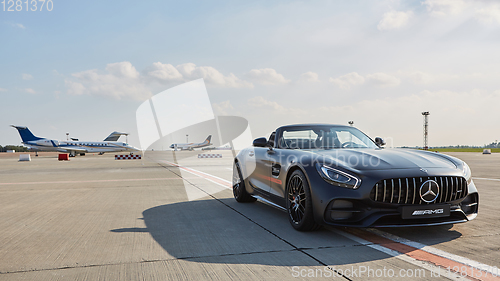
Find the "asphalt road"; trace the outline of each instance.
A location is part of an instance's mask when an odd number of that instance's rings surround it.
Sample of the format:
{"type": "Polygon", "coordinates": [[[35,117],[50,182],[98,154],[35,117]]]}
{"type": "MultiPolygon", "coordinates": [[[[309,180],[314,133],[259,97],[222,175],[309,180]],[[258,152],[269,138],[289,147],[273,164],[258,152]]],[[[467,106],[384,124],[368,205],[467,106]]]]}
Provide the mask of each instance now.
{"type": "Polygon", "coordinates": [[[480,280],[495,280],[495,267],[500,267],[500,231],[498,227],[500,207],[495,198],[500,194],[500,154],[484,155],[476,153],[449,153],[466,161],[471,167],[474,180],[480,192],[479,216],[471,222],[449,226],[371,229],[362,230],[328,227],[312,233],[297,232],[289,225],[286,213],[263,202],[242,204],[235,201],[229,188],[232,172],[231,151],[215,152],[224,154],[222,158],[210,159],[198,159],[196,151],[177,153],[158,152],[146,154],[143,160],[114,160],[113,155],[89,155],[73,158],[69,161],[59,161],[52,154],[44,154],[28,162],[17,162],[18,155],[0,155],[0,280],[225,280],[229,279],[262,280],[318,279],[359,280],[377,279],[408,280],[460,279],[465,277],[447,272],[446,267],[460,266],[456,269],[480,280]]]}

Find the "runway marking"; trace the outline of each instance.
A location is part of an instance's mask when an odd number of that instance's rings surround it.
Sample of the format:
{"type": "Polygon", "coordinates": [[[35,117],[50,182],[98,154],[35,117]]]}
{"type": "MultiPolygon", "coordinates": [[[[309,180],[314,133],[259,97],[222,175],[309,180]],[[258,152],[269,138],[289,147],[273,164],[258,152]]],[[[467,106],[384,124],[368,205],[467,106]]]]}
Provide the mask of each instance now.
{"type": "MultiPolygon", "coordinates": [[[[431,272],[436,272],[437,269],[436,264],[432,265],[427,261],[420,260],[416,258],[406,254],[402,254],[402,252],[390,248],[385,245],[379,244],[359,237],[358,235],[336,229],[329,228],[329,230],[342,236],[366,246],[376,250],[414,265],[427,270],[431,272]]],[[[448,272],[441,273],[439,277],[446,277],[453,280],[471,280],[451,271],[448,276],[448,272]]]]}
{"type": "Polygon", "coordinates": [[[473,177],[474,180],[478,179],[476,180],[485,180],[496,181],[500,181],[500,179],[487,178],[483,178],[473,177]]]}
{"type": "Polygon", "coordinates": [[[139,181],[146,181],[161,180],[165,180],[180,179],[177,177],[170,177],[168,178],[155,178],[133,179],[124,179],[102,180],[97,180],[75,181],[58,181],[36,182],[26,182],[4,183],[0,183],[0,187],[2,185],[21,185],[28,184],[26,185],[39,184],[58,184],[79,183],[89,183],[110,182],[118,182],[139,181]]]}
{"type": "Polygon", "coordinates": [[[233,190],[232,189],[232,182],[226,180],[206,173],[190,168],[168,161],[165,160],[161,160],[161,162],[177,167],[184,171],[188,172],[192,174],[205,179],[209,181],[225,188],[233,190]]]}
{"type": "MultiPolygon", "coordinates": [[[[395,257],[433,272],[440,267],[440,276],[455,280],[500,280],[500,271],[497,267],[493,267],[473,260],[446,252],[429,246],[393,235],[376,229],[369,229],[349,228],[348,230],[342,231],[335,229],[329,229],[334,232],[361,244],[395,257]],[[453,271],[454,267],[460,269],[458,274],[453,271]],[[464,275],[459,274],[465,271],[464,275]]],[[[174,163],[168,161],[162,160],[163,162],[176,167],[224,187],[231,189],[231,182],[221,178],[190,168],[174,163]]]]}
{"type": "Polygon", "coordinates": [[[439,251],[446,256],[445,257],[402,243],[396,240],[391,240],[378,234],[386,234],[381,231],[377,233],[374,233],[369,230],[353,229],[349,229],[347,232],[368,241],[378,245],[400,253],[410,257],[414,259],[432,264],[441,268],[444,273],[448,274],[448,268],[451,274],[456,268],[459,276],[462,272],[464,274],[460,276],[466,276],[472,279],[481,280],[500,280],[498,269],[495,271],[492,266],[482,264],[478,262],[474,261],[442,251],[439,251]],[[480,267],[470,266],[464,263],[464,262],[468,261],[476,265],[481,265],[480,267]]]}
{"type": "Polygon", "coordinates": [[[449,253],[433,247],[417,242],[397,236],[393,234],[373,228],[365,230],[370,232],[396,242],[424,251],[428,253],[448,259],[482,271],[490,273],[492,275],[499,275],[500,271],[497,269],[495,273],[492,266],[487,265],[464,257],[449,253]]]}

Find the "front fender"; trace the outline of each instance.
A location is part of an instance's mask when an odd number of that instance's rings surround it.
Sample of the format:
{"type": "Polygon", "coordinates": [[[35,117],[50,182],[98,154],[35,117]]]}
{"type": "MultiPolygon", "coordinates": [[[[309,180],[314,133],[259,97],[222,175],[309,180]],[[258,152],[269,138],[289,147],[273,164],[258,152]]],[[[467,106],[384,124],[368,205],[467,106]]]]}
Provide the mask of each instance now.
{"type": "Polygon", "coordinates": [[[249,156],[251,153],[255,154],[253,147],[249,147],[244,149],[239,152],[235,159],[239,164],[241,171],[243,179],[241,180],[246,180],[255,170],[256,166],[256,162],[254,156],[253,158],[249,156]]]}

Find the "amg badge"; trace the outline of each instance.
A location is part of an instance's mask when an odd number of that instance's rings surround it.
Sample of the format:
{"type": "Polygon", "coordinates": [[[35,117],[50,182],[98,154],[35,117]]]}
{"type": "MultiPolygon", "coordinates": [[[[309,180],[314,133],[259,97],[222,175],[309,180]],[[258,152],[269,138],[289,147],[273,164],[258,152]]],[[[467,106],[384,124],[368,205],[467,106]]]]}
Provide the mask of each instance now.
{"type": "Polygon", "coordinates": [[[421,215],[441,214],[445,213],[444,212],[444,209],[440,208],[441,209],[429,210],[415,210],[412,214],[412,216],[421,215]]]}
{"type": "Polygon", "coordinates": [[[437,204],[434,206],[403,206],[401,209],[401,214],[403,219],[418,219],[427,218],[442,217],[446,217],[450,216],[450,204],[437,204]]]}

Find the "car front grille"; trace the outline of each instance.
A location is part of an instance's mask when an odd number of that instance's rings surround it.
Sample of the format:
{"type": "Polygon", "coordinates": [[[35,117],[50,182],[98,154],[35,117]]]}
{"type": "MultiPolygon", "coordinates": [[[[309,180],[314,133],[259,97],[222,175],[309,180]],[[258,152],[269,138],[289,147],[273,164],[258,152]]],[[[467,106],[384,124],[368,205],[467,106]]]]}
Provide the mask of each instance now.
{"type": "Polygon", "coordinates": [[[467,182],[464,177],[450,176],[442,176],[440,177],[415,177],[405,178],[387,179],[377,182],[370,193],[370,198],[376,202],[398,204],[431,204],[448,202],[458,200],[467,197],[467,182]],[[435,180],[439,186],[439,193],[435,201],[428,203],[422,200],[420,196],[420,187],[428,180],[435,180]]]}

